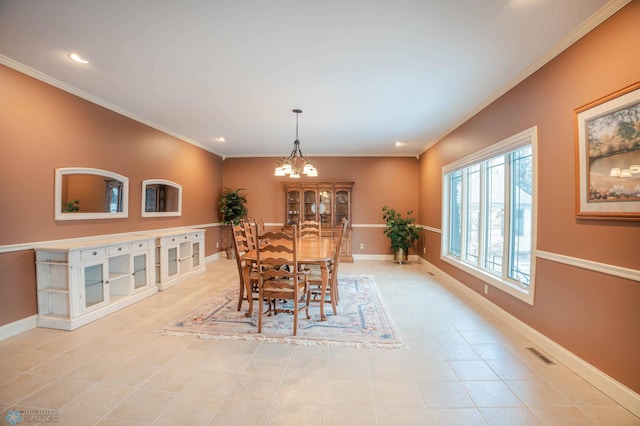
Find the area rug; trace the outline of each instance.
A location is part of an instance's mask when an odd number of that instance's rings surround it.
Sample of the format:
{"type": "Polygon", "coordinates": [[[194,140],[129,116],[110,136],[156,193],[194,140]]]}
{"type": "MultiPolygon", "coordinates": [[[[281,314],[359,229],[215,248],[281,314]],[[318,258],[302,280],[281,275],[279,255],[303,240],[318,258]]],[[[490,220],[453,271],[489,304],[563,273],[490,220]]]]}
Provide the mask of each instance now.
{"type": "Polygon", "coordinates": [[[263,326],[262,333],[257,333],[257,308],[258,302],[254,300],[254,314],[250,317],[245,316],[247,305],[246,301],[241,311],[237,311],[238,290],[236,289],[210,299],[180,319],[158,331],[162,334],[217,339],[256,340],[273,343],[287,343],[305,345],[317,344],[337,346],[401,348],[402,343],[382,300],[373,277],[360,275],[354,276],[338,276],[340,299],[335,316],[330,303],[325,303],[326,321],[320,321],[319,303],[311,303],[309,310],[311,319],[307,319],[304,310],[299,313],[297,337],[292,335],[293,318],[292,314],[263,315],[263,326]]]}

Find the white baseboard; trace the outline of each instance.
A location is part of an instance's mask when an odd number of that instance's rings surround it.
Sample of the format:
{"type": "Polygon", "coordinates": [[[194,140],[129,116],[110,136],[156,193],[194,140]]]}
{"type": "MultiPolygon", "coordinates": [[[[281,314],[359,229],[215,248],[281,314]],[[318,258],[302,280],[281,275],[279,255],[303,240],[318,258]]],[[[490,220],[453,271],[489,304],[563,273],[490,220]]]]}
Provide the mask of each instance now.
{"type": "Polygon", "coordinates": [[[640,395],[587,362],[565,348],[480,295],[424,259],[420,258],[422,264],[426,265],[438,271],[438,278],[444,278],[445,282],[464,294],[503,321],[508,324],[538,347],[570,369],[635,415],[640,417],[640,395]]]}
{"type": "MultiPolygon", "coordinates": [[[[370,254],[353,254],[352,259],[361,261],[364,260],[375,260],[380,261],[389,260],[393,260],[395,256],[386,254],[382,255],[370,254]]],[[[408,255],[408,262],[415,262],[421,259],[418,255],[408,255]]]]}
{"type": "Polygon", "coordinates": [[[359,260],[359,261],[366,260],[392,260],[394,256],[390,255],[382,255],[368,254],[364,254],[356,255],[358,254],[353,254],[352,256],[354,261],[359,260]]]}
{"type": "Polygon", "coordinates": [[[3,340],[34,328],[36,327],[37,314],[29,317],[25,318],[0,326],[0,340],[3,340]]]}
{"type": "Polygon", "coordinates": [[[206,257],[205,260],[205,264],[218,259],[222,258],[226,258],[226,254],[224,251],[220,251],[220,252],[215,253],[206,257]]]}

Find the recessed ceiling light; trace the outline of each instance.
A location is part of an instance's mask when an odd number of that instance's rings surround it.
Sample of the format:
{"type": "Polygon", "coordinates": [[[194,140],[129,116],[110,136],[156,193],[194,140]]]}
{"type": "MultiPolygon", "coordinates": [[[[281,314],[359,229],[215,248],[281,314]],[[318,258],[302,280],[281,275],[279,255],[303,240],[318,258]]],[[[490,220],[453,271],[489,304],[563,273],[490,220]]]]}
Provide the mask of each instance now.
{"type": "Polygon", "coordinates": [[[407,144],[404,142],[400,141],[396,141],[395,144],[396,148],[397,147],[405,146],[407,144]]]}
{"type": "Polygon", "coordinates": [[[83,64],[89,64],[89,61],[78,54],[74,52],[69,54],[68,57],[75,62],[83,64]]]}
{"type": "Polygon", "coordinates": [[[221,143],[226,142],[225,138],[223,137],[217,137],[213,139],[215,142],[219,142],[221,143]]]}

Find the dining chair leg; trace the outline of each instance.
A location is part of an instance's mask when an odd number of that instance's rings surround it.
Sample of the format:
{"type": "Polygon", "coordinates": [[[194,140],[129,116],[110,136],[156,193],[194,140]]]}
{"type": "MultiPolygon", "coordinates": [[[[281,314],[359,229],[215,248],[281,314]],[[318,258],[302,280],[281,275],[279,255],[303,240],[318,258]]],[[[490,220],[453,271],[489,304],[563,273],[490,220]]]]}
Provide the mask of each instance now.
{"type": "Polygon", "coordinates": [[[333,311],[334,316],[337,315],[337,303],[335,295],[335,292],[332,285],[332,289],[331,287],[330,292],[331,303],[333,311]]]}
{"type": "MultiPolygon", "coordinates": [[[[244,289],[240,290],[241,294],[243,290],[247,293],[248,308],[246,313],[245,311],[245,317],[251,317],[253,308],[253,294],[251,286],[250,275],[250,268],[246,266],[243,269],[243,278],[242,280],[244,284],[244,289]]],[[[241,303],[244,296],[240,300],[240,304],[241,303]]]]}
{"type": "Polygon", "coordinates": [[[260,297],[258,301],[260,302],[257,304],[258,314],[258,333],[261,333],[262,329],[262,320],[263,312],[264,308],[262,300],[262,297],[260,297]]]}
{"type": "Polygon", "coordinates": [[[241,309],[244,296],[245,285],[244,284],[242,279],[240,279],[239,288],[239,297],[237,311],[240,311],[241,309]]]}
{"type": "Polygon", "coordinates": [[[294,307],[293,316],[294,314],[293,323],[293,336],[296,336],[297,332],[298,314],[298,297],[294,297],[294,307]]]}

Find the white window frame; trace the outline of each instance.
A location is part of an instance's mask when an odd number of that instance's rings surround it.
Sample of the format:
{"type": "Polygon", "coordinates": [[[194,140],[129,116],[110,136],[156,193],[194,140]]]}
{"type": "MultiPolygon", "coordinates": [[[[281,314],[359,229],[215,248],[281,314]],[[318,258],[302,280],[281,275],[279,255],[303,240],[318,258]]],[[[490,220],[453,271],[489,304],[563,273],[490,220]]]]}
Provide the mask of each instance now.
{"type": "MultiPolygon", "coordinates": [[[[488,147],[442,167],[442,183],[443,187],[442,208],[442,230],[441,259],[493,286],[531,305],[534,305],[535,289],[535,282],[537,238],[537,172],[538,168],[537,127],[534,126],[488,147]],[[505,279],[476,267],[462,259],[463,250],[460,259],[448,253],[450,230],[449,217],[450,199],[449,174],[451,173],[513,151],[531,145],[532,155],[532,197],[530,281],[526,287],[510,279],[505,279]]],[[[504,239],[505,249],[504,262],[508,264],[507,248],[510,243],[509,232],[509,227],[512,223],[508,213],[510,209],[505,208],[505,222],[504,239]]],[[[464,226],[464,216],[465,204],[463,203],[463,217],[461,248],[466,244],[466,238],[464,226]]],[[[508,186],[505,190],[505,206],[508,206],[510,189],[508,186]]],[[[480,235],[480,247],[484,245],[486,235],[480,235]]]]}

